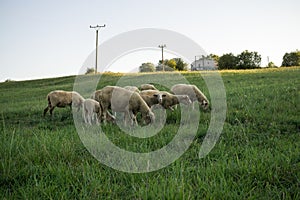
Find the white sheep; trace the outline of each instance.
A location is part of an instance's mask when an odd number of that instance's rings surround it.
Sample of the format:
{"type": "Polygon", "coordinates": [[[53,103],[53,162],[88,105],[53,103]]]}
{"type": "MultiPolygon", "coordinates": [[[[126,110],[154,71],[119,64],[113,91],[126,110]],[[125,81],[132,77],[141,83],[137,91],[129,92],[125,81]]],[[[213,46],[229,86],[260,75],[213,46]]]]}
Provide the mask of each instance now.
{"type": "Polygon", "coordinates": [[[66,91],[60,90],[56,90],[51,92],[47,95],[48,105],[44,110],[44,117],[47,112],[50,108],[50,115],[52,116],[53,111],[55,107],[61,107],[72,106],[78,108],[78,112],[84,101],[84,98],[78,93],[74,91],[66,91]]]}
{"type": "Polygon", "coordinates": [[[166,91],[160,93],[160,94],[162,97],[162,102],[159,103],[166,109],[169,109],[173,111],[174,110],[173,107],[180,103],[187,105],[193,104],[188,95],[174,95],[168,92],[164,92],[166,91]]]}
{"type": "Polygon", "coordinates": [[[158,90],[142,90],[140,93],[140,95],[150,108],[154,105],[159,104],[161,101],[162,103],[162,96],[158,90]]]}
{"type": "MultiPolygon", "coordinates": [[[[110,107],[113,111],[117,112],[121,112],[125,113],[125,125],[126,125],[128,119],[129,119],[132,126],[134,121],[137,125],[136,116],[138,112],[140,112],[145,123],[148,124],[154,122],[155,118],[155,116],[146,103],[142,98],[137,92],[132,92],[120,87],[116,86],[106,86],[99,91],[96,96],[98,96],[101,105],[103,109],[103,112],[106,112],[110,107]]],[[[104,121],[106,121],[106,117],[104,114],[104,121]]]]}
{"type": "Polygon", "coordinates": [[[99,124],[101,120],[101,116],[102,112],[99,102],[93,99],[85,99],[85,101],[83,103],[83,114],[84,122],[89,124],[92,125],[92,121],[95,121],[97,125],[99,124]]]}
{"type": "Polygon", "coordinates": [[[142,84],[140,87],[141,92],[143,90],[157,90],[154,85],[150,84],[142,84]]]}
{"type": "Polygon", "coordinates": [[[133,92],[138,92],[139,94],[140,90],[137,88],[139,87],[133,86],[126,86],[123,88],[133,92]]]}
{"type": "Polygon", "coordinates": [[[201,106],[204,110],[208,109],[209,105],[209,102],[207,98],[197,87],[198,86],[187,84],[177,84],[173,86],[172,85],[171,92],[177,95],[188,95],[191,101],[193,102],[198,101],[201,106]]]}

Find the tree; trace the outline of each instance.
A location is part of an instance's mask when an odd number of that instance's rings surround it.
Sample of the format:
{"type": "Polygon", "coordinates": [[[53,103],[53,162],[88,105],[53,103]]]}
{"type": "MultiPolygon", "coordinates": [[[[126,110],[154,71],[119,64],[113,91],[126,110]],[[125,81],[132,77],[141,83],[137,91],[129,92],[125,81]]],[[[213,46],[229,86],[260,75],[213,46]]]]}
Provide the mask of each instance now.
{"type": "Polygon", "coordinates": [[[212,58],[217,64],[219,62],[219,58],[220,58],[218,55],[214,54],[209,54],[208,58],[209,57],[212,58]]]}
{"type": "Polygon", "coordinates": [[[139,71],[142,72],[154,72],[155,70],[155,65],[153,63],[149,62],[145,63],[141,63],[143,64],[139,67],[139,71]]]}
{"type": "MultiPolygon", "coordinates": [[[[157,66],[156,67],[156,71],[163,71],[163,69],[162,60],[159,60],[159,62],[157,66]]],[[[168,59],[164,59],[164,70],[167,71],[171,71],[167,69],[169,69],[169,68],[167,64],[169,60],[168,59]]]]}
{"type": "Polygon", "coordinates": [[[298,50],[294,51],[296,52],[285,53],[285,56],[284,54],[283,59],[282,66],[286,67],[293,66],[300,66],[300,51],[298,50]]]}
{"type": "Polygon", "coordinates": [[[273,62],[269,62],[267,66],[267,68],[276,68],[277,67],[273,62]]]}
{"type": "Polygon", "coordinates": [[[233,53],[227,53],[229,54],[224,54],[219,58],[218,67],[220,69],[235,69],[237,65],[238,61],[237,57],[232,54],[233,53]]]}
{"type": "Polygon", "coordinates": [[[237,56],[238,60],[237,68],[240,69],[252,69],[260,67],[261,60],[261,56],[256,52],[249,52],[247,49],[237,56]]]}
{"type": "Polygon", "coordinates": [[[91,68],[87,68],[85,75],[86,74],[94,74],[95,73],[95,69],[93,67],[91,68]]]}
{"type": "Polygon", "coordinates": [[[172,59],[176,62],[176,66],[175,69],[179,71],[186,71],[187,69],[188,64],[184,62],[181,58],[174,58],[172,59]]]}
{"type": "Polygon", "coordinates": [[[176,68],[177,63],[176,62],[174,59],[171,59],[166,62],[165,63],[169,68],[170,66],[170,68],[175,70],[176,68]]]}

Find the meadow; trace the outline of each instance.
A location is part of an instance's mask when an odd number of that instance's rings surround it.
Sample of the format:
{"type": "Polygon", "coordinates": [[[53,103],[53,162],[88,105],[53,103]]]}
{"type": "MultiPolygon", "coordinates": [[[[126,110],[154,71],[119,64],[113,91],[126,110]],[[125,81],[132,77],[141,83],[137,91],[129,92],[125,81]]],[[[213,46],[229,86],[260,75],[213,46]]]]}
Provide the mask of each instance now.
{"type": "MultiPolygon", "coordinates": [[[[43,109],[47,106],[46,95],[51,91],[57,89],[72,90],[75,76],[26,81],[21,81],[0,83],[0,199],[300,199],[300,90],[300,67],[295,67],[287,68],[232,71],[220,71],[226,90],[227,110],[225,123],[221,136],[212,150],[206,157],[199,159],[198,153],[209,125],[211,113],[201,111],[201,117],[196,135],[187,151],[177,160],[165,168],[147,173],[126,173],[111,168],[101,163],[90,154],[81,141],[75,126],[71,110],[67,108],[54,110],[54,114],[52,118],[48,115],[43,118],[43,109]]],[[[167,112],[167,122],[162,130],[155,136],[143,139],[132,137],[122,133],[119,127],[113,124],[101,125],[112,142],[120,147],[132,151],[139,151],[146,152],[161,148],[173,139],[179,126],[180,108],[174,112],[167,112]]],[[[106,85],[114,85],[121,77],[130,79],[134,76],[143,76],[151,81],[151,74],[137,74],[133,75],[115,74],[104,74],[97,88],[101,88],[106,85]]],[[[208,89],[198,72],[191,72],[182,74],[190,83],[195,84],[209,97],[208,89]]],[[[93,75],[85,76],[86,80],[93,79],[93,75]]]]}

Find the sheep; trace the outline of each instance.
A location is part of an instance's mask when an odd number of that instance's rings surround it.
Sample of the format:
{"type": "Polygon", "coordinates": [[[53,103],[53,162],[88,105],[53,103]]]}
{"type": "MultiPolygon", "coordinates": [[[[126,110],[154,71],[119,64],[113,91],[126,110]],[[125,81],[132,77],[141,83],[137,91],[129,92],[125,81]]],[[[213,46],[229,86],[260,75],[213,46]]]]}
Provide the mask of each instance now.
{"type": "Polygon", "coordinates": [[[94,91],[91,95],[90,98],[95,100],[99,102],[100,103],[99,95],[101,91],[102,90],[98,90],[94,91]]]}
{"type": "MultiPolygon", "coordinates": [[[[129,118],[131,123],[132,126],[134,121],[137,125],[136,116],[138,112],[140,112],[142,116],[142,118],[146,124],[153,123],[155,119],[155,116],[146,103],[142,98],[137,92],[132,92],[120,87],[116,86],[107,86],[103,88],[98,92],[98,94],[99,100],[104,112],[106,112],[110,106],[113,111],[120,112],[124,112],[125,114],[125,126],[127,121],[126,119],[129,118]]],[[[104,116],[104,121],[106,121],[106,116],[104,116]]]]}
{"type": "Polygon", "coordinates": [[[158,90],[142,90],[140,93],[140,95],[150,108],[154,105],[159,104],[161,101],[162,103],[162,96],[160,94],[158,90]]]}
{"type": "Polygon", "coordinates": [[[141,92],[143,90],[157,90],[154,85],[150,84],[142,84],[140,87],[141,92]]]}
{"type": "Polygon", "coordinates": [[[188,105],[192,104],[192,102],[189,97],[188,95],[174,95],[168,92],[161,92],[162,100],[162,102],[160,103],[165,109],[169,109],[173,111],[174,110],[173,107],[180,103],[182,103],[186,105],[188,105]]]}
{"type": "Polygon", "coordinates": [[[101,120],[101,116],[102,112],[99,102],[93,99],[85,99],[83,103],[83,114],[84,122],[89,124],[92,125],[93,118],[95,120],[97,125],[99,124],[101,120]]]}
{"type": "Polygon", "coordinates": [[[173,106],[178,105],[176,104],[182,103],[186,105],[188,105],[192,103],[188,95],[174,95],[170,93],[165,91],[149,90],[144,90],[140,92],[141,97],[142,97],[149,107],[151,107],[157,104],[159,104],[166,109],[168,109],[173,110],[173,106]]]}
{"type": "Polygon", "coordinates": [[[126,86],[123,88],[133,92],[137,92],[140,93],[140,89],[139,91],[138,87],[134,86],[126,86]]]}
{"type": "Polygon", "coordinates": [[[177,95],[188,95],[191,101],[193,102],[198,101],[201,106],[204,110],[207,110],[209,106],[209,102],[207,98],[197,87],[198,86],[187,84],[177,84],[171,87],[171,92],[177,95]]]}
{"type": "Polygon", "coordinates": [[[44,110],[44,117],[49,109],[50,109],[50,115],[52,116],[53,111],[55,107],[60,107],[73,106],[77,108],[78,108],[78,112],[84,101],[84,98],[78,93],[74,91],[66,91],[60,90],[56,90],[51,92],[47,95],[48,105],[44,110]]]}
{"type": "MultiPolygon", "coordinates": [[[[90,98],[98,102],[100,105],[101,107],[100,100],[100,96],[99,96],[101,92],[101,90],[97,90],[92,93],[90,98]]],[[[115,116],[113,116],[107,109],[106,114],[106,120],[109,122],[115,123],[115,118],[116,120],[115,116]]],[[[104,119],[103,115],[104,115],[102,111],[101,120],[102,122],[104,119]]],[[[102,108],[101,108],[102,110],[104,109],[102,108]]]]}

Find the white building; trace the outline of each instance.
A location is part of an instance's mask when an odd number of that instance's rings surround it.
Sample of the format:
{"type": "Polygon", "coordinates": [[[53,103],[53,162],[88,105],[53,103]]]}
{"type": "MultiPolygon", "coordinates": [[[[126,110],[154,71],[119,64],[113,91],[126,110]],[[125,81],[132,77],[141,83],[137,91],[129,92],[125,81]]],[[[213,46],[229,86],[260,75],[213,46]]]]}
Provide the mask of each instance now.
{"type": "Polygon", "coordinates": [[[192,71],[207,70],[216,70],[217,68],[216,62],[211,58],[207,57],[203,57],[191,63],[191,69],[192,71]]]}

